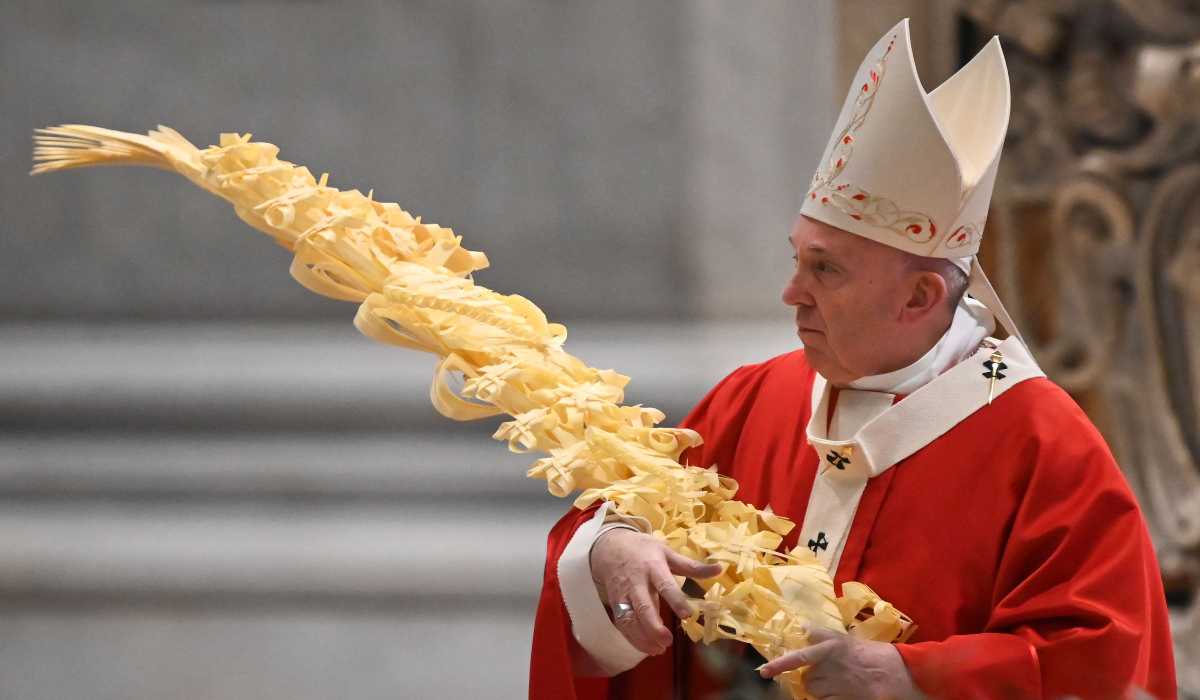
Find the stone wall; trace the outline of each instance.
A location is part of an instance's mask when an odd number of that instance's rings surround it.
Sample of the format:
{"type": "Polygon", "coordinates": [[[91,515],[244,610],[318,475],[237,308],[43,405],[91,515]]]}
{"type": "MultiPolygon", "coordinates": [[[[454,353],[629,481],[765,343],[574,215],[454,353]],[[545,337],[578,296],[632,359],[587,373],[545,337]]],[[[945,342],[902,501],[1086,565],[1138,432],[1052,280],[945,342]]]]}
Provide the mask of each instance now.
{"type": "Polygon", "coordinates": [[[246,230],[224,205],[156,172],[72,173],[35,180],[25,177],[33,127],[75,121],[139,132],[166,123],[203,146],[223,131],[245,131],[282,146],[284,157],[331,174],[334,186],[366,189],[463,234],[494,261],[481,280],[494,288],[530,295],[556,317],[649,318],[770,313],[782,267],[757,245],[784,236],[832,115],[825,59],[832,53],[831,9],[777,1],[738,6],[711,1],[571,3],[474,0],[459,2],[154,2],[6,2],[0,37],[0,149],[4,255],[0,257],[0,318],[345,318],[341,305],[314,299],[286,278],[286,259],[266,240],[246,230]],[[748,279],[733,264],[758,272],[748,279]]]}

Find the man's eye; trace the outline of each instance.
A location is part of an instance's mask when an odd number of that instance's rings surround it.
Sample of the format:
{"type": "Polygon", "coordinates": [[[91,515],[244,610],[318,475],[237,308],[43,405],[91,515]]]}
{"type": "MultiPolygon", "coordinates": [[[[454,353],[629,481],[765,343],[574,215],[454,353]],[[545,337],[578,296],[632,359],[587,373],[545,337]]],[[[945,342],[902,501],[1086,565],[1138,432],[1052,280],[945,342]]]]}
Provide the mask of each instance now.
{"type": "Polygon", "coordinates": [[[814,264],[814,269],[818,272],[833,272],[835,267],[823,261],[819,261],[814,264]]]}

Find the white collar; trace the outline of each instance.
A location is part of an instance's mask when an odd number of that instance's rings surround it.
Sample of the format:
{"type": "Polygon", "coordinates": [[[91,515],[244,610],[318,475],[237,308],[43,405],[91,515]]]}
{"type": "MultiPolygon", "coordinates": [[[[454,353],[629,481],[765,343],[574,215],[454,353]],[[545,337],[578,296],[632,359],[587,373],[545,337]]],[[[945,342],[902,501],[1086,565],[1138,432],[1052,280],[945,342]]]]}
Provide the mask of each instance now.
{"type": "Polygon", "coordinates": [[[1000,342],[989,338],[973,353],[912,392],[902,401],[891,406],[861,427],[851,439],[831,441],[827,433],[831,387],[823,377],[816,375],[812,391],[812,414],[807,429],[807,440],[817,452],[823,468],[836,467],[840,478],[869,478],[878,475],[939,437],[1018,383],[1044,374],[1019,339],[1014,336],[1000,342]]]}
{"type": "Polygon", "coordinates": [[[949,328],[943,336],[917,361],[903,368],[883,374],[861,377],[846,386],[851,389],[907,395],[917,390],[954,365],[977,350],[982,340],[994,332],[995,320],[991,312],[979,302],[964,295],[956,309],[949,328]]]}

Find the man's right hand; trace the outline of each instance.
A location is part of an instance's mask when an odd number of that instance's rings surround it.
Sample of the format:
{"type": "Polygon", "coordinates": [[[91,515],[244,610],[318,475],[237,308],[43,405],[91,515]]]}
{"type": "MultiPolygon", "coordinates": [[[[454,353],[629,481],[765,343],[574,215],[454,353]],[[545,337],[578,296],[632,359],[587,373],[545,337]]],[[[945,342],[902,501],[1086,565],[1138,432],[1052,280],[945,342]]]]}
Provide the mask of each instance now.
{"type": "Polygon", "coordinates": [[[671,645],[672,634],[663,623],[659,610],[659,598],[665,601],[681,620],[692,615],[687,596],[675,581],[674,574],[696,579],[710,578],[720,574],[720,564],[704,564],[679,555],[653,536],[618,527],[605,533],[593,545],[590,556],[591,572],[602,600],[607,600],[610,609],[615,609],[616,603],[627,603],[633,607],[633,613],[623,617],[614,617],[615,626],[634,647],[649,655],[659,655],[671,645]]]}

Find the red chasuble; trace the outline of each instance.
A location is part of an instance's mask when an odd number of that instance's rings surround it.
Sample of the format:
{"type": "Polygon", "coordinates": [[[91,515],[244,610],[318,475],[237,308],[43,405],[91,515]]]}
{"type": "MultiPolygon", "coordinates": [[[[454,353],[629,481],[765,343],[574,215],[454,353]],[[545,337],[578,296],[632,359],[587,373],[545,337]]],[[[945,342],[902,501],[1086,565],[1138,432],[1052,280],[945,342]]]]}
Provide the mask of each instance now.
{"type": "MultiPolygon", "coordinates": [[[[1037,377],[1015,385],[932,442],[868,482],[857,511],[834,579],[837,586],[850,579],[864,582],[915,620],[917,633],[899,649],[918,686],[935,698],[1120,698],[1135,686],[1158,698],[1176,697],[1173,652],[1159,567],[1140,510],[1101,436],[1070,397],[1050,381],[1037,377]]],[[[802,523],[819,462],[806,440],[815,374],[800,350],[734,372],[713,389],[681,424],[702,434],[706,442],[683,457],[687,464],[717,467],[740,483],[737,498],[802,523]]],[[[573,670],[572,659],[587,658],[574,639],[556,575],[558,558],[578,526],[593,514],[572,509],[549,534],[545,577],[535,623],[529,696],[538,700],[702,698],[714,689],[688,640],[677,631],[673,649],[613,678],[591,678],[573,670]]],[[[794,547],[798,526],[783,543],[794,547]]]]}

